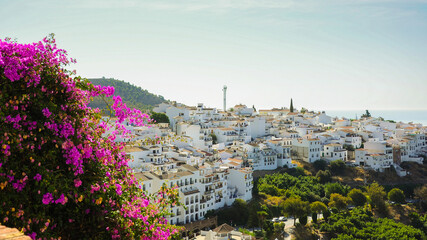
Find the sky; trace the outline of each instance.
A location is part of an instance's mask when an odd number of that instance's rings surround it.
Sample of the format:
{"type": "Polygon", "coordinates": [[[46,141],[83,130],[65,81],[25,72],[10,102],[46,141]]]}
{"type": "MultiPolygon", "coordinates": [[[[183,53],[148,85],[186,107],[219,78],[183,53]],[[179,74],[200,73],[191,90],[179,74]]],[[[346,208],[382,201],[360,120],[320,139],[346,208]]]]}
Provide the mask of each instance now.
{"type": "Polygon", "coordinates": [[[24,43],[37,41],[54,32],[59,47],[67,50],[70,57],[77,59],[77,63],[70,66],[80,76],[89,78],[102,77],[124,80],[168,99],[190,105],[202,103],[210,107],[223,108],[222,86],[227,85],[227,108],[241,103],[261,109],[277,107],[289,107],[291,97],[296,108],[304,107],[311,110],[357,110],[361,109],[400,110],[427,110],[427,1],[421,0],[207,0],[125,0],[121,1],[101,0],[0,0],[0,38],[10,37],[24,43]]]}

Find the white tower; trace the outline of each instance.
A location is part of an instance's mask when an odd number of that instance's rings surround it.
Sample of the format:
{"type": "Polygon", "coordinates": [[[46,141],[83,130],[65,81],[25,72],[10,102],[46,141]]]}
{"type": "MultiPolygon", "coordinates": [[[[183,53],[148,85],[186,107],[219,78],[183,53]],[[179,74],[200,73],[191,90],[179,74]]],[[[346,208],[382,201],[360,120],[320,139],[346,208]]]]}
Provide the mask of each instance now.
{"type": "Polygon", "coordinates": [[[228,86],[224,85],[223,90],[223,103],[224,111],[226,111],[226,95],[227,87],[228,86]]]}

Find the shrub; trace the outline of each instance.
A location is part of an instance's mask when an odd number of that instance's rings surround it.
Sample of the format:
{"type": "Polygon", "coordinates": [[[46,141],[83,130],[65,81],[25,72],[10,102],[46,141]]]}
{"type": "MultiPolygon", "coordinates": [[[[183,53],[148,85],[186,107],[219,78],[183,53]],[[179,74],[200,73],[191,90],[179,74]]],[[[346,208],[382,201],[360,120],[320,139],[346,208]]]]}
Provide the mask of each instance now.
{"type": "Polygon", "coordinates": [[[102,121],[99,111],[87,107],[90,97],[99,95],[107,97],[113,95],[114,89],[110,87],[93,86],[89,81],[74,76],[63,67],[70,63],[65,51],[56,48],[55,41],[52,36],[41,42],[30,44],[23,44],[0,40],[0,213],[2,224],[20,229],[33,238],[94,239],[124,238],[131,239],[141,238],[166,239],[177,232],[177,228],[168,224],[164,217],[167,213],[167,205],[176,204],[177,194],[176,190],[163,188],[156,196],[145,195],[127,165],[128,159],[124,151],[124,144],[113,142],[117,134],[128,134],[122,124],[125,120],[134,125],[144,125],[150,121],[147,115],[143,114],[138,110],[131,110],[122,102],[120,97],[114,97],[112,108],[117,118],[113,134],[102,137],[109,129],[109,125],[102,121]]]}
{"type": "Polygon", "coordinates": [[[320,160],[318,160],[312,163],[312,164],[316,171],[323,170],[325,170],[327,168],[328,164],[328,162],[322,159],[320,160]]]}
{"type": "Polygon", "coordinates": [[[329,205],[332,208],[336,208],[340,210],[343,210],[347,208],[347,206],[351,200],[350,198],[343,196],[337,193],[333,193],[332,195],[331,193],[329,205]]]}
{"type": "Polygon", "coordinates": [[[326,171],[320,170],[319,170],[316,175],[316,177],[320,183],[324,183],[323,184],[331,181],[332,180],[332,176],[329,170],[324,170],[326,171]]]}
{"type": "Polygon", "coordinates": [[[346,166],[344,161],[340,160],[333,160],[335,161],[331,161],[330,165],[330,169],[332,173],[336,174],[340,174],[341,173],[345,170],[346,166]]]}
{"type": "Polygon", "coordinates": [[[352,203],[356,206],[362,206],[366,203],[367,199],[366,197],[360,189],[353,189],[348,193],[348,197],[350,197],[352,201],[352,203]]]}
{"type": "Polygon", "coordinates": [[[405,197],[404,193],[401,189],[395,188],[393,188],[388,194],[388,199],[397,203],[401,203],[401,204],[405,203],[405,197]]]}

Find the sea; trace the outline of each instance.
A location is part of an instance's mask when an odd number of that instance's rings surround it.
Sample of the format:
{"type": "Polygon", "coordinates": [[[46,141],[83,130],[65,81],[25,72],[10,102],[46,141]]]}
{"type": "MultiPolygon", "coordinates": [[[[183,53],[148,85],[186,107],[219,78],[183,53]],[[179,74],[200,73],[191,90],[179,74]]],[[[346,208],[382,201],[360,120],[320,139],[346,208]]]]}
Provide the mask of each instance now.
{"type": "MultiPolygon", "coordinates": [[[[401,121],[407,123],[411,122],[416,123],[420,123],[424,125],[422,126],[427,126],[427,110],[369,110],[372,117],[381,117],[387,120],[393,120],[397,122],[401,121]]],[[[360,118],[367,110],[330,110],[325,112],[328,116],[341,118],[342,117],[353,119],[360,118]]]]}

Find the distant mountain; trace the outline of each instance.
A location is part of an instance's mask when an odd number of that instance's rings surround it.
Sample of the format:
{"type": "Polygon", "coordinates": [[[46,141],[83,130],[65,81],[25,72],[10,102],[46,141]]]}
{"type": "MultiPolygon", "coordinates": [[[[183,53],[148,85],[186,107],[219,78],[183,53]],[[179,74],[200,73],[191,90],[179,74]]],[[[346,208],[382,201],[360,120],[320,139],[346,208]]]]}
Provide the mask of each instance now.
{"type": "MultiPolygon", "coordinates": [[[[157,105],[163,102],[169,102],[162,96],[153,94],[144,89],[140,87],[135,86],[125,81],[108,78],[93,78],[87,80],[91,81],[95,85],[112,86],[116,89],[114,95],[119,95],[129,108],[135,108],[139,109],[143,111],[151,110],[157,105]]],[[[95,108],[106,109],[106,103],[99,97],[95,97],[93,101],[89,105],[90,107],[95,108]]]]}

